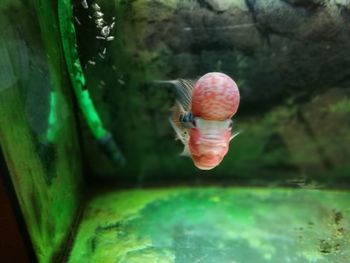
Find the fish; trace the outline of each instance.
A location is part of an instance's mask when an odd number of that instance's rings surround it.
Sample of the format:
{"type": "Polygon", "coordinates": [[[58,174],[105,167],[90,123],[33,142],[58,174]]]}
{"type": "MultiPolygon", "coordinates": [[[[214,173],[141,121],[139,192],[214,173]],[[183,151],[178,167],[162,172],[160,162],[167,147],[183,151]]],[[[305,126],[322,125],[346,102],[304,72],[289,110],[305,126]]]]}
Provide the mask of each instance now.
{"type": "Polygon", "coordinates": [[[236,83],[232,78],[225,74],[220,72],[211,72],[200,77],[197,81],[191,80],[180,79],[169,81],[175,88],[177,96],[169,121],[176,134],[176,138],[180,140],[185,147],[181,155],[190,157],[193,161],[195,166],[201,170],[210,170],[218,166],[222,161],[229,149],[230,141],[239,134],[239,132],[232,134],[233,123],[232,118],[236,113],[238,109],[240,101],[240,95],[238,87],[236,83]]]}

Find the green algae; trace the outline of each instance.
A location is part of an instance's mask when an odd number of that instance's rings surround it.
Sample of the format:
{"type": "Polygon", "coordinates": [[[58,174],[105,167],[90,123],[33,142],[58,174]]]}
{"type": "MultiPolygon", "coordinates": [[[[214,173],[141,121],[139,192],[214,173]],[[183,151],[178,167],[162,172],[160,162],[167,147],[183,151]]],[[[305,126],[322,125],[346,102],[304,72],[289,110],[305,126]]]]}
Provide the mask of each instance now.
{"type": "Polygon", "coordinates": [[[332,105],[329,106],[329,111],[333,113],[349,113],[350,111],[350,100],[347,98],[343,98],[343,99],[336,102],[332,105]]]}
{"type": "Polygon", "coordinates": [[[258,262],[346,262],[350,255],[349,245],[350,235],[348,231],[350,211],[348,205],[349,193],[332,191],[241,188],[174,188],[168,189],[133,190],[117,192],[111,192],[97,196],[88,203],[74,243],[69,262],[148,262],[258,262]]]}

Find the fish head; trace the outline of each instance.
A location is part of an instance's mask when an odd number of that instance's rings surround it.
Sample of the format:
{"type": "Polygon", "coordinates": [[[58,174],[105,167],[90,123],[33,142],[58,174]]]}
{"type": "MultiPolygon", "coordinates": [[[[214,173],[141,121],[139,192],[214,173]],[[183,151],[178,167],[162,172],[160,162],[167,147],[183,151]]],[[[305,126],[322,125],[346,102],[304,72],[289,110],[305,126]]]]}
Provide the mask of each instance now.
{"type": "Polygon", "coordinates": [[[231,134],[232,120],[218,121],[209,121],[198,118],[195,118],[196,127],[190,130],[190,136],[188,145],[190,154],[193,161],[196,167],[202,170],[209,170],[214,168],[220,164],[227,153],[229,149],[231,134]]]}
{"type": "Polygon", "coordinates": [[[238,87],[234,80],[225,74],[218,72],[212,72],[206,74],[200,78],[199,78],[194,87],[192,93],[191,107],[192,111],[195,116],[199,116],[205,119],[210,120],[225,120],[231,118],[237,111],[239,106],[240,100],[240,95],[238,87]]]}

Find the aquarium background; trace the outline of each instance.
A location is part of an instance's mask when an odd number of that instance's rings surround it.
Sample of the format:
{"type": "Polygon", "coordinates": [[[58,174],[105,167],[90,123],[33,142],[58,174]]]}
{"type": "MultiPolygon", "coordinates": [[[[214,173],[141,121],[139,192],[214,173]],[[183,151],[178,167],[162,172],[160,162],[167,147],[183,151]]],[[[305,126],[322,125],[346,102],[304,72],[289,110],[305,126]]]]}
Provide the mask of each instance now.
{"type": "Polygon", "coordinates": [[[267,184],[272,181],[283,181],[297,176],[317,179],[330,184],[338,180],[345,181],[348,177],[350,153],[347,146],[350,140],[349,125],[350,110],[349,87],[350,52],[347,47],[350,40],[349,15],[349,5],[343,1],[143,1],[98,1],[107,22],[115,18],[116,23],[110,34],[116,38],[112,41],[96,39],[100,33],[88,11],[77,0],[75,8],[75,24],[79,55],[83,64],[88,88],[104,123],[112,132],[127,159],[125,167],[114,167],[95,145],[88,131],[83,133],[84,154],[91,176],[97,180],[136,181],[141,183],[153,181],[192,180],[208,181],[229,180],[267,184]],[[174,91],[166,85],[154,84],[158,80],[170,80],[180,78],[195,79],[210,71],[221,71],[234,78],[241,91],[241,105],[234,119],[234,130],[242,133],[231,142],[230,151],[220,166],[209,172],[196,170],[189,158],[181,157],[182,145],[175,137],[168,120],[175,96],[174,91]],[[89,64],[90,59],[95,65],[89,64]]]}
{"type": "Polygon", "coordinates": [[[349,193],[328,189],[349,189],[349,152],[346,145],[349,140],[349,77],[350,51],[346,47],[350,39],[348,21],[349,3],[342,1],[148,1],[91,1],[89,9],[76,2],[74,8],[74,19],[78,52],[89,91],[103,122],[113,135],[126,159],[125,166],[115,165],[103,151],[86,127],[83,132],[83,155],[89,171],[85,176],[96,185],[108,182],[109,187],[99,190],[87,205],[69,260],[74,263],[86,257],[92,262],[215,262],[347,262],[350,258],[348,244],[349,193]],[[179,156],[183,146],[175,138],[168,119],[176,94],[169,86],[158,84],[158,80],[195,79],[212,70],[223,72],[235,79],[241,91],[241,105],[234,119],[234,130],[242,133],[231,142],[230,151],[220,166],[210,171],[201,171],[195,168],[190,159],[179,156]],[[111,41],[103,40],[96,21],[102,14],[107,24],[116,23],[109,35],[115,38],[111,41]],[[126,185],[136,187],[157,186],[161,188],[116,191],[112,188],[126,185]],[[276,187],[289,186],[290,190],[276,187]],[[260,190],[253,186],[264,186],[260,190]]]}
{"type": "Polygon", "coordinates": [[[349,216],[350,127],[350,49],[349,2],[341,0],[168,0],[111,0],[81,1],[18,0],[0,2],[0,141],[27,227],[39,262],[223,262],[349,262],[350,255],[349,216]],[[242,133],[231,142],[230,150],[220,166],[210,171],[201,171],[195,168],[190,158],[180,157],[183,146],[177,141],[168,120],[176,95],[170,86],[158,84],[158,80],[195,79],[212,70],[223,72],[235,79],[241,92],[241,105],[234,119],[234,130],[242,133]],[[110,27],[107,40],[101,38],[101,29],[96,27],[96,20],[102,17],[110,27]],[[111,155],[120,151],[126,161],[111,155]]]}

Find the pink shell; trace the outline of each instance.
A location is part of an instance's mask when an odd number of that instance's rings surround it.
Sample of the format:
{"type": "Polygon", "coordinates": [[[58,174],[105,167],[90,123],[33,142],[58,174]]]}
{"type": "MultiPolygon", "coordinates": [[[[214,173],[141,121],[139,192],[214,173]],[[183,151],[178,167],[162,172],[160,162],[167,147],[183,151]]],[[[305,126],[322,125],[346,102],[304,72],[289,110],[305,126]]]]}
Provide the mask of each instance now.
{"type": "Polygon", "coordinates": [[[199,79],[196,83],[194,88],[192,92],[192,111],[194,116],[198,116],[204,119],[211,120],[224,120],[232,117],[237,111],[239,104],[240,100],[240,96],[238,88],[236,83],[230,77],[225,74],[217,72],[212,72],[206,74],[199,79]]]}

